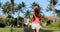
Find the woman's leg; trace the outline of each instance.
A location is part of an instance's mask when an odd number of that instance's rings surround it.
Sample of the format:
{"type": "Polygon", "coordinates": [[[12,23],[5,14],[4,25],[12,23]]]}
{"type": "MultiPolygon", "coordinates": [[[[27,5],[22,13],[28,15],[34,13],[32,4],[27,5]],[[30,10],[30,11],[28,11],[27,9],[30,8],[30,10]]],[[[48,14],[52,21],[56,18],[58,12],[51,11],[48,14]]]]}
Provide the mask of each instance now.
{"type": "Polygon", "coordinates": [[[34,28],[33,31],[34,32],[36,32],[34,28]]]}
{"type": "Polygon", "coordinates": [[[40,30],[38,29],[36,29],[36,32],[40,32],[40,30]]]}
{"type": "Polygon", "coordinates": [[[37,25],[33,24],[32,23],[32,28],[33,32],[35,32],[35,28],[37,28],[35,26],[37,25]]]}
{"type": "Polygon", "coordinates": [[[40,32],[40,28],[41,28],[40,24],[36,24],[36,32],[40,32]]]}

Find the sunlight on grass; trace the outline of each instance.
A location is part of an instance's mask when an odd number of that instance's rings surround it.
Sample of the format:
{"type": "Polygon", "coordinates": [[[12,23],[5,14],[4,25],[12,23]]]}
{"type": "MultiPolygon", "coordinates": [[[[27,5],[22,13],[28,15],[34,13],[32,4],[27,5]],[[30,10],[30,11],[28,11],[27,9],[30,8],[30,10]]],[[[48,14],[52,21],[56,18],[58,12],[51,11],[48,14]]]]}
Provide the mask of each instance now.
{"type": "MultiPolygon", "coordinates": [[[[11,32],[11,28],[0,28],[0,32],[11,32]]],[[[12,32],[23,32],[23,28],[14,28],[13,27],[12,32]]]]}

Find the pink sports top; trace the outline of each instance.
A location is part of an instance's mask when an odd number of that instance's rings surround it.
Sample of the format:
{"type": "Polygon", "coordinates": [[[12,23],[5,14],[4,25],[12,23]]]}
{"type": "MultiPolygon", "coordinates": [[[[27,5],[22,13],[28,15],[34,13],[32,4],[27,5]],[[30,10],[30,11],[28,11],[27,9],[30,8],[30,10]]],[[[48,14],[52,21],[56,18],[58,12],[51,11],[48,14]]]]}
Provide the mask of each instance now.
{"type": "Polygon", "coordinates": [[[35,20],[31,23],[35,24],[39,24],[41,21],[41,19],[39,17],[35,16],[34,15],[35,20]]]}

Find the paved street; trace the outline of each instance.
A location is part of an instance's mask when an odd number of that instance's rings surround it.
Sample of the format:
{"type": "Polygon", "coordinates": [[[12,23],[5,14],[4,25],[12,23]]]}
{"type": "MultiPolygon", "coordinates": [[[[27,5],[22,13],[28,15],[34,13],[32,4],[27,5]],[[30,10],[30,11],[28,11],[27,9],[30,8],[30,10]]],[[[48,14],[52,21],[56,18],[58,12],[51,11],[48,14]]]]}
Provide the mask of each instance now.
{"type": "MultiPolygon", "coordinates": [[[[28,28],[24,28],[24,32],[32,32],[32,29],[28,28]]],[[[39,32],[54,32],[51,30],[46,30],[40,29],[41,31],[39,32]]]]}

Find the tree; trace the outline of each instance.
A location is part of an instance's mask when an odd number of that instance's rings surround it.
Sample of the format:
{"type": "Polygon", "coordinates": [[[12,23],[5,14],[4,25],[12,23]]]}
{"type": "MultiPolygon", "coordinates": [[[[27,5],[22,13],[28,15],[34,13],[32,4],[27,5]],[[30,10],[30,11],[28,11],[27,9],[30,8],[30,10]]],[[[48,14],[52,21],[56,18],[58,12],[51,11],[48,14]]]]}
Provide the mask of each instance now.
{"type": "Polygon", "coordinates": [[[55,10],[55,5],[59,2],[56,0],[50,0],[49,2],[51,3],[47,5],[50,5],[46,8],[48,8],[48,10],[53,11],[55,10]]]}
{"type": "Polygon", "coordinates": [[[0,27],[5,27],[6,26],[6,22],[5,19],[0,18],[0,27]]]}
{"type": "Polygon", "coordinates": [[[6,14],[10,15],[15,11],[13,10],[12,9],[12,4],[8,2],[7,2],[3,5],[2,10],[3,8],[3,13],[6,14]]]}
{"type": "Polygon", "coordinates": [[[14,0],[10,0],[12,5],[14,5],[14,0]]]}
{"type": "Polygon", "coordinates": [[[14,0],[10,0],[12,5],[11,10],[14,11],[14,0]]]}
{"type": "Polygon", "coordinates": [[[19,16],[18,21],[20,27],[23,27],[23,24],[24,18],[19,16]]]}
{"type": "Polygon", "coordinates": [[[50,10],[48,11],[53,11],[53,13],[54,17],[53,22],[55,22],[55,6],[58,2],[58,0],[52,0],[48,1],[50,2],[49,6],[46,8],[48,8],[47,11],[50,10]]]}
{"type": "Polygon", "coordinates": [[[57,12],[57,16],[60,20],[60,10],[55,9],[56,14],[57,12]]]}
{"type": "MultiPolygon", "coordinates": [[[[9,15],[12,16],[12,15],[14,12],[14,7],[12,3],[7,2],[2,6],[2,10],[4,14],[8,17],[9,15]]],[[[11,17],[9,18],[7,19],[10,19],[10,23],[12,20],[11,21],[12,17],[11,17]]]]}
{"type": "Polygon", "coordinates": [[[17,23],[18,26],[18,23],[19,25],[18,20],[20,16],[20,12],[25,13],[23,10],[25,6],[25,3],[23,2],[21,3],[19,3],[15,9],[16,9],[15,12],[18,12],[17,23]]]}
{"type": "Polygon", "coordinates": [[[25,18],[30,18],[31,13],[30,12],[28,9],[27,12],[25,14],[25,18]]]}
{"type": "Polygon", "coordinates": [[[0,9],[2,5],[0,1],[0,9]]]}

